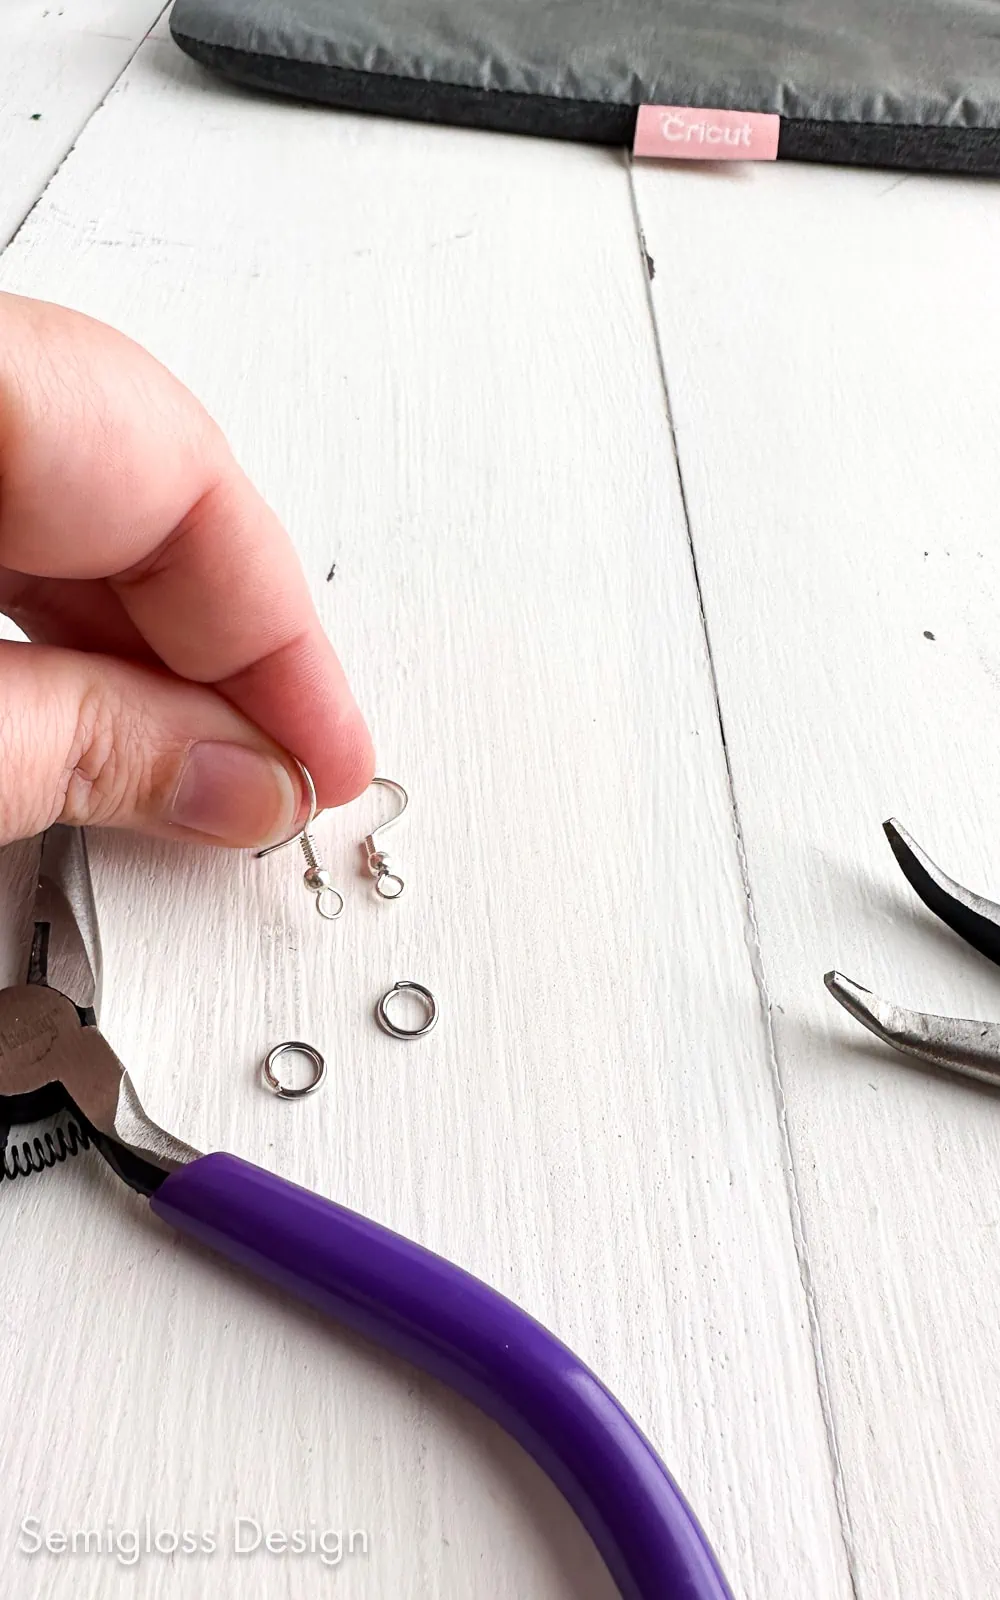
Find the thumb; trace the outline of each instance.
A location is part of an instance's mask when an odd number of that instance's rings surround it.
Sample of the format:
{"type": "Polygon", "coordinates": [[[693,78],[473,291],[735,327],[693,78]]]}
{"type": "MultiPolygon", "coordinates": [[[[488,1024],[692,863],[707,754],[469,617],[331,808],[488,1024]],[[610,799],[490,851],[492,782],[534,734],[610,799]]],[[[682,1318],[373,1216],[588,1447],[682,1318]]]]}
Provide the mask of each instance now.
{"type": "Polygon", "coordinates": [[[77,825],[124,827],[168,837],[182,837],[231,846],[258,847],[288,836],[305,820],[306,798],[295,762],[214,691],[150,668],[107,657],[4,641],[0,647],[0,844],[37,834],[56,821],[77,825]]]}

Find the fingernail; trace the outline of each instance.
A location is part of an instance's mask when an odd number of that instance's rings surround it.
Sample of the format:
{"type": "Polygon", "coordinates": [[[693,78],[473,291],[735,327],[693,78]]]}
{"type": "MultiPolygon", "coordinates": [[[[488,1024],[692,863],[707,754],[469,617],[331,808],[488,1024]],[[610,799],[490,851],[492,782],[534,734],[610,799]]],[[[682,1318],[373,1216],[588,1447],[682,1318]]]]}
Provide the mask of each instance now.
{"type": "Polygon", "coordinates": [[[303,808],[303,799],[291,775],[280,761],[262,752],[234,744],[207,741],[194,744],[189,748],[174,794],[168,820],[178,826],[236,846],[261,847],[292,834],[303,808]]]}

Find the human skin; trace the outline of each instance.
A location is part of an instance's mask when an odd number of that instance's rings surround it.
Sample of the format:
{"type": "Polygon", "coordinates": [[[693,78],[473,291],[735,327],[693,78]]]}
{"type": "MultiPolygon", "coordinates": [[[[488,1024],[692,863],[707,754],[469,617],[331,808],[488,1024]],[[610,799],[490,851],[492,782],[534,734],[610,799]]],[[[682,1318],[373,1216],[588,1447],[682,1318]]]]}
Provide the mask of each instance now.
{"type": "Polygon", "coordinates": [[[367,787],[375,764],[369,732],[316,613],[288,534],[238,466],[218,428],[193,396],[146,351],[105,325],[51,304],[0,293],[0,608],[31,642],[0,642],[0,844],[34,835],[53,823],[117,827],[238,847],[260,846],[288,836],[304,818],[307,797],[295,757],[310,769],[321,808],[348,802],[367,787]]]}

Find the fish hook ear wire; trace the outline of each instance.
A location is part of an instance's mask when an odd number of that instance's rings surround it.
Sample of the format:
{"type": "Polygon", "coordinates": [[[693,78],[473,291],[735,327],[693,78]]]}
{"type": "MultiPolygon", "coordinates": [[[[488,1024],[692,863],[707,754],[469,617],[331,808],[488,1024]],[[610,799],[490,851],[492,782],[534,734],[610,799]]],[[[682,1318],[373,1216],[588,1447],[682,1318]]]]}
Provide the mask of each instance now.
{"type": "Polygon", "coordinates": [[[333,884],[331,875],[319,858],[315,841],[310,831],[317,815],[317,796],[314,782],[310,773],[302,762],[293,757],[301,774],[309,803],[308,815],[302,828],[283,840],[256,852],[256,859],[262,859],[298,839],[308,867],[302,877],[306,887],[314,894],[317,912],[326,920],[336,920],[343,912],[345,905],[344,897],[333,884]]]}
{"type": "Polygon", "coordinates": [[[404,880],[388,868],[389,857],[376,845],[377,838],[398,822],[408,807],[409,799],[406,789],[396,781],[376,776],[371,783],[388,789],[394,793],[401,802],[398,810],[393,817],[374,828],[364,841],[362,848],[364,852],[367,870],[374,881],[375,892],[384,900],[394,900],[402,894],[405,886],[404,880]]]}

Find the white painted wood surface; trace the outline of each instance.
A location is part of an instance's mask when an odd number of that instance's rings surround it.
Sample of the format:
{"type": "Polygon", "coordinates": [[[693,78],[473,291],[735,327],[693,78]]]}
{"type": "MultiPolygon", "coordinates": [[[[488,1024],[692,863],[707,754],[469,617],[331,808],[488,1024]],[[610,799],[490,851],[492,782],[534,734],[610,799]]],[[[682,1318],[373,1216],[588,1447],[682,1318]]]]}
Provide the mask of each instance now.
{"type": "MultiPolygon", "coordinates": [[[[991,1252],[994,1100],[897,1066],[836,1015],[820,984],[828,964],[924,1005],[994,1015],[989,970],[914,915],[877,827],[895,809],[951,870],[989,888],[996,650],[992,640],[995,362],[990,286],[998,241],[992,187],[788,168],[753,174],[639,172],[601,152],[337,116],[235,94],[193,69],[159,24],[0,259],[0,286],[75,304],[140,338],[204,398],[290,526],[375,732],[381,768],[411,785],[412,811],[392,847],[409,880],[400,906],[376,906],[357,871],[375,797],[326,822],[324,840],[350,894],[342,923],[319,925],[294,869],[104,837],[93,848],[108,966],[104,1024],[154,1115],[198,1146],[231,1148],[439,1248],[515,1297],[593,1362],[661,1448],[710,1532],[738,1596],[986,1595],[997,1589],[995,1283],[991,1252]],[[332,1062],[329,1089],[297,1107],[271,1100],[256,1082],[260,1055],[290,1034],[314,1039],[332,1062]],[[406,1048],[376,1033],[370,1009],[382,987],[407,974],[433,984],[443,1013],[433,1038],[406,1048]],[[716,673],[708,658],[663,392],[663,354],[716,673]],[[714,691],[718,684],[754,913],[749,915],[714,691]],[[941,298],[953,252],[963,259],[963,298],[941,298]],[[656,268],[652,317],[633,200],[656,268]]],[[[609,1596],[608,1580],[569,1513],[515,1446],[442,1390],[177,1242],[88,1159],[0,1194],[6,1410],[0,1548],[19,1595],[314,1596],[327,1576],[315,1558],[237,1557],[228,1548],[236,1514],[274,1527],[364,1528],[369,1554],[345,1558],[335,1579],[346,1596],[609,1596]],[[24,1557],[17,1526],[142,1528],[214,1530],[221,1551],[189,1558],[24,1557]]],[[[32,854],[26,846],[0,856],[0,956],[11,978],[21,953],[32,854]]],[[[61,157],[0,200],[9,235],[61,157]]],[[[117,4],[137,39],[159,8],[117,4]]]]}
{"type": "Polygon", "coordinates": [[[0,242],[6,244],[71,147],[74,139],[127,65],[141,39],[163,9],[163,0],[4,0],[0,8],[0,242]]]}
{"type": "Polygon", "coordinates": [[[1000,887],[1000,644],[997,639],[1000,359],[996,290],[1000,243],[1000,194],[996,185],[801,168],[714,176],[635,168],[639,210],[656,271],[653,290],[773,1018],[774,1035],[860,1596],[980,1597],[1000,1593],[1000,1358],[995,1334],[1000,1283],[995,1246],[1000,1103],[990,1091],[921,1072],[871,1041],[825,995],[821,975],[834,964],[880,994],[933,1011],[995,1019],[1000,1007],[995,971],[925,913],[900,876],[878,825],[895,813],[949,872],[995,898],[1000,887]]]}
{"type": "MultiPolygon", "coordinates": [[[[230,1146],[424,1240],[513,1294],[594,1362],[659,1444],[703,1517],[741,1594],[801,1593],[819,1562],[835,1593],[848,1590],[766,1044],[750,963],[725,778],[623,162],[598,153],[395,127],[247,100],[207,82],[164,42],[145,47],[1,262],[0,281],[104,315],[149,345],[206,399],[295,532],[328,620],[375,724],[381,767],[412,785],[412,815],[396,847],[411,883],[400,907],[375,907],[353,873],[369,813],[360,805],[329,826],[330,848],[352,888],[349,915],[335,930],[318,924],[290,861],[259,865],[108,840],[95,853],[108,959],[105,1029],[136,1075],[151,1112],[197,1144],[230,1146]],[[258,1089],[256,1063],[275,1039],[300,1034],[321,1044],[333,1062],[330,1092],[291,1109],[258,1089]],[[443,1021],[426,1045],[404,1049],[375,1032],[370,1007],[384,984],[409,973],[440,991],[443,1021]]],[[[101,1518],[227,1528],[234,1514],[368,1528],[371,1553],[340,1570],[346,1594],[497,1596],[607,1594],[596,1558],[556,1496],[500,1435],[433,1387],[178,1246],[98,1172],[83,1164],[4,1198],[2,1233],[12,1281],[10,1394],[32,1393],[33,1427],[7,1458],[6,1541],[27,1506],[52,1523],[101,1518]],[[54,1350],[31,1335],[58,1323],[54,1350]]],[[[316,1564],[223,1558],[142,1564],[142,1593],[314,1594],[316,1564]]],[[[23,1583],[47,1594],[110,1593],[136,1582],[96,1561],[23,1561],[23,1583]]]]}

